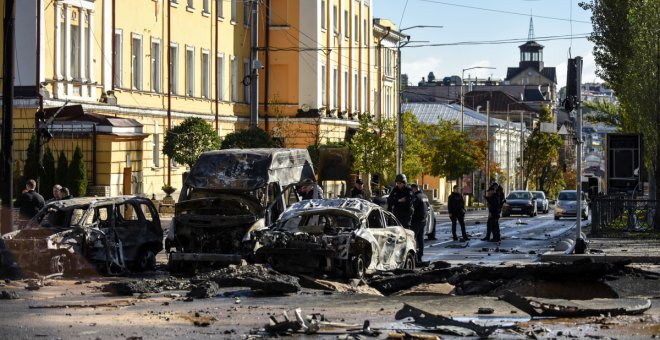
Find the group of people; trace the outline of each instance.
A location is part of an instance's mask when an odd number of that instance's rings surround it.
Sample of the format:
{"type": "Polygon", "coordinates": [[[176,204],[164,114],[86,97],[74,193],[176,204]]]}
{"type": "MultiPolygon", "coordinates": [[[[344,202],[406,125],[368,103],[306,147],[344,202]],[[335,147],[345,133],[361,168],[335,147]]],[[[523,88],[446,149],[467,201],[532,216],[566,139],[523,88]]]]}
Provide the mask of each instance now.
{"type": "MultiPolygon", "coordinates": [[[[497,242],[501,241],[499,222],[503,205],[505,198],[502,186],[494,181],[488,188],[485,193],[485,198],[488,204],[488,216],[486,234],[482,241],[497,242]]],[[[461,225],[462,241],[466,241],[470,239],[466,232],[464,219],[465,213],[465,202],[463,197],[459,190],[459,185],[454,185],[452,194],[449,195],[448,202],[448,210],[452,226],[452,237],[454,241],[458,240],[456,232],[457,222],[461,225]]]]}
{"type": "Polygon", "coordinates": [[[53,197],[46,202],[43,196],[36,191],[36,180],[31,179],[26,182],[25,188],[14,203],[14,207],[19,209],[20,218],[24,220],[28,220],[35,216],[45,205],[46,203],[50,203],[51,201],[68,199],[72,198],[69,189],[58,184],[54,185],[52,190],[53,197]]]}

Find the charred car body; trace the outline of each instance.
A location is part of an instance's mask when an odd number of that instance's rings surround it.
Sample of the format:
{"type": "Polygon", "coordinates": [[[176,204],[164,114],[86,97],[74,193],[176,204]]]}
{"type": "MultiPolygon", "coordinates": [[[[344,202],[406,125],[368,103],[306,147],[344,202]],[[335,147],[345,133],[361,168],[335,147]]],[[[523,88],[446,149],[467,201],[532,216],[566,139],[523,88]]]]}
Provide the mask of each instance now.
{"type": "Polygon", "coordinates": [[[178,202],[175,206],[175,215],[166,240],[166,247],[175,247],[169,255],[170,270],[181,271],[210,266],[236,263],[253,254],[255,243],[251,236],[253,231],[265,228],[269,224],[275,221],[291,202],[298,202],[298,196],[293,186],[308,178],[314,178],[314,173],[308,151],[303,149],[230,149],[203,153],[187,175],[178,202]]]}
{"type": "Polygon", "coordinates": [[[359,277],[379,271],[401,268],[415,269],[416,247],[414,233],[404,228],[392,213],[384,210],[378,205],[362,199],[354,198],[338,198],[334,199],[306,200],[295,204],[285,211],[277,222],[268,229],[257,232],[260,247],[257,251],[257,259],[269,263],[277,269],[285,272],[342,274],[348,277],[359,277]]]}
{"type": "Polygon", "coordinates": [[[158,213],[150,200],[142,197],[131,196],[97,198],[86,197],[55,201],[48,204],[19,230],[5,234],[2,238],[6,248],[2,255],[4,264],[10,262],[21,270],[27,269],[43,273],[75,273],[83,271],[96,270],[109,274],[120,274],[127,270],[140,271],[154,269],[156,262],[155,255],[162,250],[163,233],[158,213]]]}

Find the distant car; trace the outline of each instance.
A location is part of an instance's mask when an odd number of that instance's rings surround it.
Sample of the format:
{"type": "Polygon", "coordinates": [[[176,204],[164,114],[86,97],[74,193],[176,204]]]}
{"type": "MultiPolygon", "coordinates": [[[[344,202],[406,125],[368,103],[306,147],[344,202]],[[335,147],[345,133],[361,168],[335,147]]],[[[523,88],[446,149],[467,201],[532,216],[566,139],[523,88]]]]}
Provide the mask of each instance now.
{"type": "Polygon", "coordinates": [[[529,191],[518,190],[510,192],[506,199],[502,209],[502,216],[505,217],[516,214],[519,215],[528,215],[532,217],[537,215],[537,204],[533,194],[529,191]]]}
{"type": "Polygon", "coordinates": [[[532,194],[536,200],[537,207],[537,211],[541,211],[543,214],[547,214],[549,211],[549,202],[545,195],[546,194],[542,191],[532,191],[532,194]]]}
{"type": "Polygon", "coordinates": [[[156,264],[156,256],[163,248],[163,233],[158,213],[150,199],[136,196],[120,196],[118,197],[85,197],[54,201],[48,204],[21,229],[1,236],[8,252],[3,253],[3,261],[10,260],[21,270],[27,269],[42,273],[52,273],[73,274],[83,271],[95,270],[114,275],[123,273],[127,270],[140,271],[154,269],[156,264]]]}
{"type": "Polygon", "coordinates": [[[416,262],[416,245],[414,232],[403,227],[393,214],[366,200],[355,198],[337,198],[335,199],[317,199],[301,201],[293,205],[284,212],[275,224],[268,229],[254,232],[259,245],[255,255],[258,261],[268,263],[280,271],[300,273],[335,274],[353,278],[360,278],[366,275],[399,268],[414,269],[416,262]]]}
{"type": "MultiPolygon", "coordinates": [[[[576,190],[565,190],[560,192],[558,196],[555,204],[554,213],[554,219],[558,220],[562,217],[577,217],[576,209],[577,211],[577,198],[578,196],[576,190]]],[[[581,218],[585,221],[588,217],[588,213],[589,211],[587,199],[585,194],[581,192],[581,218]]]]}

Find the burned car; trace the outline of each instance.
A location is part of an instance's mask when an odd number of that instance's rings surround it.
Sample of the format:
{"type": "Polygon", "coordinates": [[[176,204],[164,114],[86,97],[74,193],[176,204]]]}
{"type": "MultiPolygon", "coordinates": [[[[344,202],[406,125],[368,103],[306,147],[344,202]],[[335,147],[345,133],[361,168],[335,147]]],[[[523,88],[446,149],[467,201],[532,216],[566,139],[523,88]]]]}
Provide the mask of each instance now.
{"type": "Polygon", "coordinates": [[[114,275],[123,273],[127,270],[140,271],[154,269],[156,262],[156,254],[162,250],[163,233],[159,216],[150,199],[134,196],[121,196],[119,197],[84,197],[55,201],[48,204],[19,230],[8,233],[2,236],[6,248],[3,254],[3,263],[11,262],[21,270],[30,270],[42,273],[58,273],[69,274],[92,270],[114,275]]]}
{"type": "Polygon", "coordinates": [[[187,176],[178,201],[175,207],[175,215],[168,232],[165,248],[172,247],[169,257],[170,271],[181,272],[240,263],[244,259],[250,259],[256,244],[251,237],[252,231],[263,229],[278,218],[288,205],[300,199],[294,187],[305,179],[314,179],[314,173],[310,157],[306,149],[279,149],[230,149],[206,152],[201,155],[187,176]]]}
{"type": "Polygon", "coordinates": [[[260,246],[256,253],[257,259],[268,263],[280,271],[312,274],[327,273],[354,278],[360,278],[367,274],[400,268],[415,269],[416,246],[414,233],[403,227],[393,214],[366,200],[355,198],[338,198],[334,199],[305,200],[293,205],[283,213],[279,220],[268,229],[257,232],[257,239],[260,246]]]}

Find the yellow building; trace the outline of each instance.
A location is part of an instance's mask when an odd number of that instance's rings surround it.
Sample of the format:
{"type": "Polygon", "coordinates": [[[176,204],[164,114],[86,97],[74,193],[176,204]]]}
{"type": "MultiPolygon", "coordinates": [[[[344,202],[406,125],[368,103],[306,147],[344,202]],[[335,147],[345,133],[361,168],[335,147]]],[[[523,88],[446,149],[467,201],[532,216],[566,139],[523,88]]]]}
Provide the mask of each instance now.
{"type": "MultiPolygon", "coordinates": [[[[35,126],[35,113],[43,106],[49,118],[63,106],[51,128],[55,138],[46,145],[56,152],[64,151],[70,159],[76,144],[83,145],[92,193],[112,195],[134,193],[162,196],[161,186],[166,182],[179,189],[185,166],[170,163],[161,150],[166,130],[190,116],[203,117],[222,136],[255,123],[282,139],[289,148],[344,140],[357,127],[359,114],[390,118],[394,106],[382,102],[395,100],[399,93],[382,96],[381,67],[383,57],[377,55],[371,0],[272,0],[259,2],[258,62],[251,61],[251,1],[225,0],[38,0],[16,2],[17,71],[16,78],[14,159],[24,161],[28,142],[35,126]],[[258,122],[251,121],[250,111],[252,72],[258,73],[258,122]]],[[[391,64],[385,78],[391,88],[391,64]]],[[[335,187],[328,190],[338,194],[346,188],[335,187]]]]}

